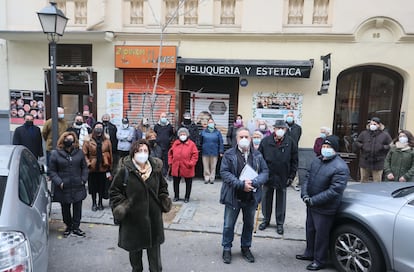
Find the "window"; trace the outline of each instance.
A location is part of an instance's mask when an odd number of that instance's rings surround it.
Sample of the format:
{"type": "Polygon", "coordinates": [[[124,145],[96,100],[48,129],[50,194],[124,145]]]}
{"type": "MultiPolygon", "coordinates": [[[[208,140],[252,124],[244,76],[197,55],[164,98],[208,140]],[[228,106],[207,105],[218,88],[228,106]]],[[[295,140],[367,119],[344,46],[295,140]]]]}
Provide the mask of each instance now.
{"type": "Polygon", "coordinates": [[[57,8],[61,10],[64,13],[62,14],[66,14],[66,0],[56,0],[57,8]]]}
{"type": "Polygon", "coordinates": [[[58,44],[57,47],[56,58],[56,62],[57,66],[65,66],[63,65],[71,66],[75,66],[88,67],[92,66],[92,45],[88,44],[58,44]]]}
{"type": "Polygon", "coordinates": [[[144,13],[143,8],[143,0],[131,0],[130,3],[130,23],[133,24],[143,24],[144,13]]]}
{"type": "Polygon", "coordinates": [[[38,162],[28,150],[24,150],[21,155],[21,158],[19,168],[19,196],[20,200],[26,204],[31,206],[34,201],[41,184],[42,178],[40,168],[38,162]]]}
{"type": "Polygon", "coordinates": [[[184,24],[187,25],[193,25],[198,23],[198,0],[187,0],[185,3],[184,10],[185,8],[184,19],[184,24]]]}
{"type": "Polygon", "coordinates": [[[291,0],[289,1],[288,20],[288,24],[303,24],[303,18],[304,4],[304,0],[291,0]]]}
{"type": "Polygon", "coordinates": [[[77,24],[86,24],[87,22],[87,0],[76,0],[75,3],[75,18],[74,23],[77,24]]]}
{"type": "Polygon", "coordinates": [[[179,18],[177,10],[179,7],[179,0],[165,0],[166,10],[166,15],[165,22],[169,24],[178,24],[179,20],[179,18]]]}
{"type": "Polygon", "coordinates": [[[231,24],[235,24],[235,12],[236,0],[221,0],[221,7],[220,24],[226,24],[230,25],[231,24]]]}
{"type": "Polygon", "coordinates": [[[328,22],[328,16],[329,0],[314,0],[314,5],[313,20],[313,24],[327,24],[328,22]]]}

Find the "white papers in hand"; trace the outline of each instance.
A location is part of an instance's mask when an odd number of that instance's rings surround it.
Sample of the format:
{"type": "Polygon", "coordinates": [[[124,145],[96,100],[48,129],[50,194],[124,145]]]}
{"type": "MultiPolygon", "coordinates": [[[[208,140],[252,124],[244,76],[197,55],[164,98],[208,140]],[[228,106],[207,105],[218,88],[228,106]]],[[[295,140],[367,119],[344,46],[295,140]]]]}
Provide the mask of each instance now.
{"type": "Polygon", "coordinates": [[[258,176],[257,172],[249,165],[247,163],[242,170],[240,176],[239,175],[239,180],[243,181],[248,180],[252,180],[258,176]]]}

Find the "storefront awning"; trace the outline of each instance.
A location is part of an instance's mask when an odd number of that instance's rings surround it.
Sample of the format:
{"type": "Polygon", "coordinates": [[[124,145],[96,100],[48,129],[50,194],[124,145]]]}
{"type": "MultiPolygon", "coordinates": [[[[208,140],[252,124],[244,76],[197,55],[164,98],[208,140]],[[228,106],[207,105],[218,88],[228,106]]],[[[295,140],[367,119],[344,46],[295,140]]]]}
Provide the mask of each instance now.
{"type": "Polygon", "coordinates": [[[307,60],[240,60],[218,59],[205,59],[183,58],[177,58],[177,73],[183,75],[217,76],[226,77],[282,77],[305,78],[309,78],[311,70],[314,62],[313,59],[307,60]]]}

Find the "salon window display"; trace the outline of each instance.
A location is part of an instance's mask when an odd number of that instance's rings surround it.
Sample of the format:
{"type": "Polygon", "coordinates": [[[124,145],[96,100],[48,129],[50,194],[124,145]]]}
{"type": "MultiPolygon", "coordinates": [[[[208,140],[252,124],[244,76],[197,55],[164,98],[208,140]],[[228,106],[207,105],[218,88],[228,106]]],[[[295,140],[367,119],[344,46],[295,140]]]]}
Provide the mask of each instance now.
{"type": "Polygon", "coordinates": [[[45,121],[45,114],[44,93],[43,91],[23,90],[10,90],[10,120],[12,124],[24,124],[24,117],[26,114],[30,114],[33,116],[35,125],[43,125],[45,121]]]}

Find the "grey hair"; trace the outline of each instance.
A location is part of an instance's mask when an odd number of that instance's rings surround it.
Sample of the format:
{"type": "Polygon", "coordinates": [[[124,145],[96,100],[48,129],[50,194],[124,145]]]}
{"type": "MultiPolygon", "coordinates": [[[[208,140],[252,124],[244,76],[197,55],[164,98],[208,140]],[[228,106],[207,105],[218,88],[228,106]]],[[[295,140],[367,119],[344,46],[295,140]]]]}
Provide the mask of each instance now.
{"type": "Polygon", "coordinates": [[[187,128],[183,127],[182,127],[178,130],[177,134],[178,136],[183,132],[188,136],[189,136],[189,132],[187,128]]]}
{"type": "Polygon", "coordinates": [[[241,131],[248,131],[250,136],[250,130],[249,132],[248,128],[244,127],[241,127],[237,129],[236,133],[237,137],[241,131]]]}
{"type": "Polygon", "coordinates": [[[325,130],[327,134],[329,134],[330,136],[331,132],[331,128],[324,126],[320,127],[320,130],[325,130]]]}
{"type": "Polygon", "coordinates": [[[252,134],[252,136],[257,135],[261,136],[259,137],[262,138],[263,138],[263,133],[258,130],[255,130],[252,134]]]}
{"type": "Polygon", "coordinates": [[[110,119],[110,115],[108,113],[104,113],[106,114],[103,114],[101,119],[104,119],[106,117],[110,119]]]}

